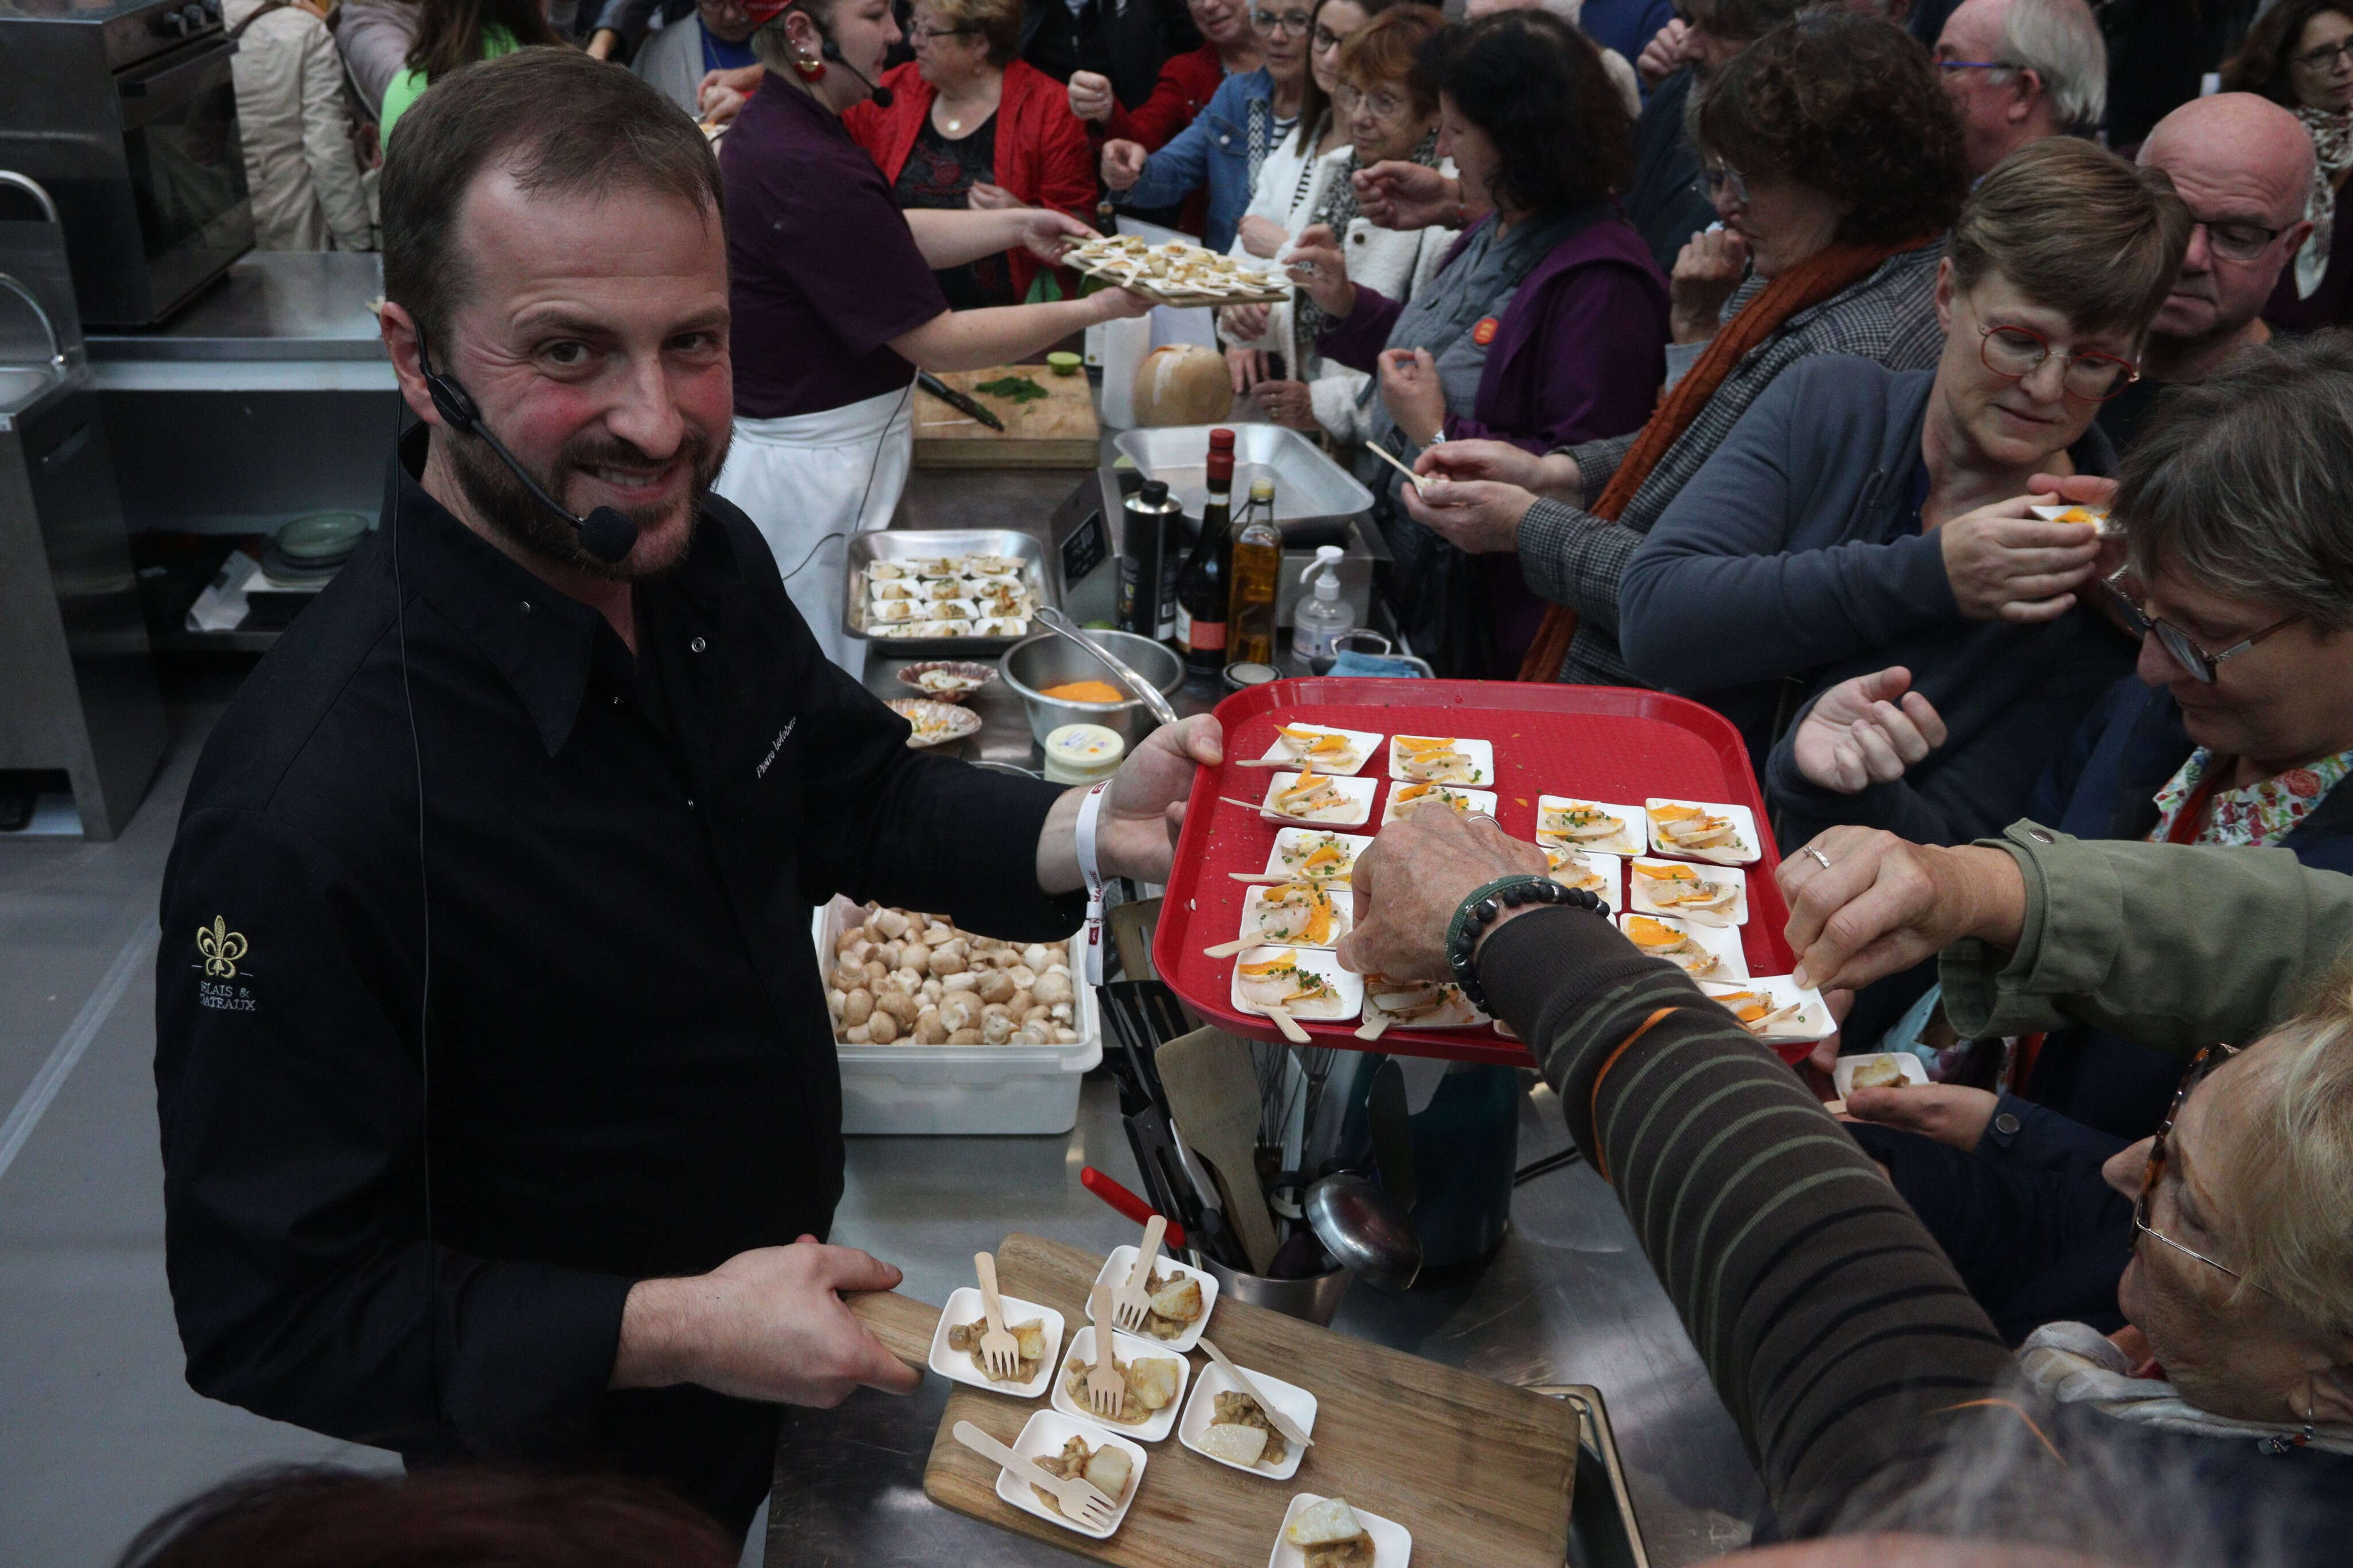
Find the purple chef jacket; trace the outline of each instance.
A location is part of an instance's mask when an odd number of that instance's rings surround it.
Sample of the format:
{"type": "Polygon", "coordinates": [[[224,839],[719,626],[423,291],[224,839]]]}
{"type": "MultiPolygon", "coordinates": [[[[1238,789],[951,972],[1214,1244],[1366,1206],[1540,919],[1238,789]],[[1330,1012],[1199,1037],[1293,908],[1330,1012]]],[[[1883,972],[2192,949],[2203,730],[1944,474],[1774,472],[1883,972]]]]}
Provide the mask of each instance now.
{"type": "Polygon", "coordinates": [[[905,389],[914,377],[914,367],[888,346],[891,341],[947,311],[949,305],[872,157],[854,142],[833,113],[772,73],[745,106],[720,144],[731,289],[734,409],[741,417],[773,418],[816,413],[905,389]]]}

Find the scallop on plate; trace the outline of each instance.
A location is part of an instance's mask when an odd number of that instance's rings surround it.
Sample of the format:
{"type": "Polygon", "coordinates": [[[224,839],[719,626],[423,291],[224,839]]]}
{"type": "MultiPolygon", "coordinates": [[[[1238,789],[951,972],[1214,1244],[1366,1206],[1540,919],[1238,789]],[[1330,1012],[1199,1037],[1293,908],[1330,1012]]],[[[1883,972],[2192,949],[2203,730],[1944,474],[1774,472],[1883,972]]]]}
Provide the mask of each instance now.
{"type": "Polygon", "coordinates": [[[1328,775],[1353,775],[1360,772],[1380,743],[1383,734],[1296,721],[1277,727],[1276,739],[1261,758],[1264,762],[1311,765],[1317,773],[1328,775]]]}
{"type": "Polygon", "coordinates": [[[919,698],[890,699],[886,705],[910,723],[912,730],[906,744],[911,748],[922,749],[959,741],[978,731],[983,727],[980,716],[968,708],[946,701],[919,698]]]}
{"type": "Polygon", "coordinates": [[[1345,882],[1350,879],[1356,858],[1375,841],[1369,837],[1288,826],[1278,833],[1264,875],[1345,882]]]}
{"type": "Polygon", "coordinates": [[[1319,879],[1269,886],[1252,886],[1246,890],[1239,937],[1256,944],[1287,943],[1319,949],[1334,949],[1352,926],[1353,896],[1349,889],[1319,879]]]}
{"type": "Polygon", "coordinates": [[[1577,797],[1542,794],[1539,797],[1535,837],[1540,845],[1598,851],[1623,857],[1643,853],[1642,809],[1635,805],[1602,803],[1577,797]]]}
{"type": "Polygon", "coordinates": [[[1754,863],[1762,857],[1753,813],[1746,806],[1653,797],[1644,803],[1651,852],[1662,856],[1729,865],[1754,863]]]}
{"type": "Polygon", "coordinates": [[[1545,844],[1536,846],[1546,855],[1550,879],[1572,889],[1583,889],[1596,893],[1613,915],[1625,909],[1625,857],[1545,844]]]}
{"type": "Polygon", "coordinates": [[[1629,907],[1637,912],[1680,917],[1696,925],[1723,926],[1745,924],[1748,918],[1746,874],[1737,868],[1695,866],[1690,862],[1636,857],[1628,865],[1629,907]]]}
{"type": "Polygon", "coordinates": [[[1296,1020],[1343,1021],[1357,1017],[1363,1005],[1364,977],[1343,969],[1333,952],[1293,946],[1269,945],[1246,950],[1237,956],[1231,986],[1231,1002],[1239,1012],[1270,1017],[1277,1007],[1296,1020]]]}
{"type": "Polygon", "coordinates": [[[1304,769],[1297,773],[1275,773],[1260,810],[1263,819],[1280,823],[1300,822],[1337,826],[1361,826],[1370,820],[1373,802],[1379,786],[1376,779],[1332,775],[1304,769]]]}
{"type": "Polygon", "coordinates": [[[2113,522],[2107,509],[2077,504],[2031,505],[2029,510],[2036,518],[2045,521],[2075,523],[2092,527],[2098,538],[2120,537],[2124,531],[2113,522]]]}
{"type": "Polygon", "coordinates": [[[1496,777],[1493,744],[1489,741],[1398,734],[1389,738],[1388,775],[1395,780],[1474,787],[1493,785],[1496,777]]]}
{"type": "Polygon", "coordinates": [[[1438,1029],[1486,1027],[1493,1020],[1469,1001],[1458,984],[1449,982],[1392,981],[1381,976],[1366,976],[1364,983],[1363,1023],[1356,1032],[1360,1040],[1376,1041],[1389,1028],[1438,1029]]]}
{"type": "Polygon", "coordinates": [[[1423,810],[1448,809],[1465,815],[1494,816],[1497,803],[1496,792],[1427,783],[1398,783],[1392,785],[1382,818],[1382,826],[1423,810]]]}
{"type": "Polygon", "coordinates": [[[1740,931],[1736,927],[1714,928],[1690,924],[1676,918],[1625,912],[1618,917],[1619,927],[1638,950],[1646,955],[1663,958],[1699,980],[1746,981],[1748,973],[1740,931]]]}
{"type": "Polygon", "coordinates": [[[1736,984],[1700,980],[1701,991],[1723,1005],[1759,1040],[1770,1044],[1811,1043],[1827,1037],[1838,1028],[1818,990],[1798,986],[1791,976],[1755,978],[1736,984]]]}

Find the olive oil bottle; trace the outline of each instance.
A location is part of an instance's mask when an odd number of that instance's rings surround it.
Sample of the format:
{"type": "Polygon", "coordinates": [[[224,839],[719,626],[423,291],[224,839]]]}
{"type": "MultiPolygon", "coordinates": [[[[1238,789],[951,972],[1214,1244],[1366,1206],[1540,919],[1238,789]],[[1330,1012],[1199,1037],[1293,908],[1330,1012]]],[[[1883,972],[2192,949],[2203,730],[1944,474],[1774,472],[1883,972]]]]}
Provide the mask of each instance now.
{"type": "Polygon", "coordinates": [[[1228,620],[1228,663],[1273,663],[1277,600],[1283,542],[1274,520],[1274,488],[1271,479],[1261,477],[1252,480],[1250,498],[1235,530],[1231,555],[1231,583],[1228,620]]]}

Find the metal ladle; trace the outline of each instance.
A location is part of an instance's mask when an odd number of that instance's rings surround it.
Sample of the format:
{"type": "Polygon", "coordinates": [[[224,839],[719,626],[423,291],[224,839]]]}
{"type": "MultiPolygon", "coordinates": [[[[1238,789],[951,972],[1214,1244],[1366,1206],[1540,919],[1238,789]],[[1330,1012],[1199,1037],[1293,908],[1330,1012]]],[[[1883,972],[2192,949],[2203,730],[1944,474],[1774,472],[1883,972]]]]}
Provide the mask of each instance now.
{"type": "Polygon", "coordinates": [[[1081,646],[1111,669],[1162,725],[1175,726],[1181,721],[1169,700],[1134,668],[1077,626],[1060,609],[1050,606],[1039,606],[1032,617],[1058,635],[1081,646]]]}
{"type": "Polygon", "coordinates": [[[1422,1265],[1423,1249],[1417,1232],[1393,1199],[1366,1179],[1346,1172],[1321,1178],[1309,1188],[1303,1206],[1306,1218],[1319,1241],[1337,1262],[1378,1289],[1398,1293],[1412,1287],[1422,1265]]]}

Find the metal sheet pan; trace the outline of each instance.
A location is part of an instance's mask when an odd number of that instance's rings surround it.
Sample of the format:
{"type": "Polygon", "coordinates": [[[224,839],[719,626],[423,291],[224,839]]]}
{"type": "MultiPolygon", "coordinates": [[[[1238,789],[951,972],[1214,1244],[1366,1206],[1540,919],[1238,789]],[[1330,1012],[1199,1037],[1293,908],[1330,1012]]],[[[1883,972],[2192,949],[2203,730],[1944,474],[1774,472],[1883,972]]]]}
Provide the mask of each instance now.
{"type": "Polygon", "coordinates": [[[884,636],[867,628],[868,570],[874,562],[957,555],[997,554],[1019,560],[1021,577],[1041,604],[1060,607],[1059,575],[1048,569],[1044,544],[1036,535],[1021,530],[909,530],[864,531],[849,536],[845,553],[844,630],[849,637],[872,639],[876,652],[891,658],[997,657],[1040,627],[1033,622],[1021,635],[1006,637],[903,637],[884,636]]]}
{"type": "MultiPolygon", "coordinates": [[[[1238,513],[1254,479],[1264,476],[1274,480],[1276,521],[1281,525],[1344,520],[1366,512],[1373,504],[1373,494],[1300,432],[1270,424],[1248,423],[1215,426],[1233,429],[1236,437],[1236,470],[1233,482],[1234,506],[1238,513]]],[[[1166,481],[1188,515],[1198,517],[1207,499],[1206,459],[1210,425],[1134,429],[1118,434],[1113,445],[1149,478],[1166,481]]]]}

